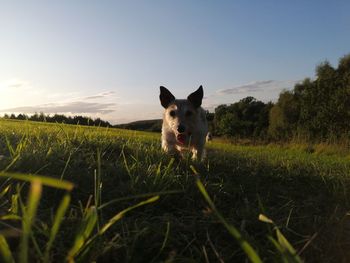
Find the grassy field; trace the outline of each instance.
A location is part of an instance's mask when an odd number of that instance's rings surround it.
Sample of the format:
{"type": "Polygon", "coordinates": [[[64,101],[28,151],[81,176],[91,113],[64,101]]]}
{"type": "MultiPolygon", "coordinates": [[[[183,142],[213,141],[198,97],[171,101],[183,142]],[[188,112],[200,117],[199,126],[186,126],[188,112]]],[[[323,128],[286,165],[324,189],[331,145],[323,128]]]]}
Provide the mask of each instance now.
{"type": "Polygon", "coordinates": [[[302,147],[256,146],[236,146],[228,143],[212,142],[208,145],[207,160],[201,164],[188,160],[176,161],[160,152],[160,134],[93,127],[87,127],[4,120],[0,120],[0,206],[0,262],[215,262],[301,262],[350,262],[350,154],[314,152],[302,147]]]}

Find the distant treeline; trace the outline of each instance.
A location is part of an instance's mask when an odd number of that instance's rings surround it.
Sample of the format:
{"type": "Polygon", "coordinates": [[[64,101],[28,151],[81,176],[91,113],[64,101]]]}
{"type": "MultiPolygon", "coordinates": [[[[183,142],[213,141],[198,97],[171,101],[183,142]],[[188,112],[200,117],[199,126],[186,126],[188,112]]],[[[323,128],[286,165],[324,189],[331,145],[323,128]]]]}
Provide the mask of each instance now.
{"type": "Polygon", "coordinates": [[[125,124],[119,124],[114,126],[114,127],[124,129],[137,130],[141,131],[160,132],[161,130],[162,124],[162,120],[160,119],[155,119],[153,120],[145,120],[137,121],[125,124]]]}
{"type": "Polygon", "coordinates": [[[74,116],[72,117],[59,114],[55,114],[51,116],[43,113],[36,113],[34,114],[29,116],[25,114],[17,114],[19,115],[11,114],[12,115],[6,114],[5,113],[4,118],[7,119],[28,120],[42,122],[58,123],[73,124],[77,124],[87,126],[95,126],[108,127],[112,127],[112,125],[107,121],[102,120],[99,118],[93,119],[89,117],[83,116],[74,116]]]}
{"type": "Polygon", "coordinates": [[[332,67],[328,61],[324,62],[317,66],[315,80],[307,79],[298,84],[291,90],[281,92],[276,103],[264,103],[252,97],[248,97],[230,105],[221,105],[216,108],[214,113],[208,113],[208,118],[210,122],[210,128],[213,133],[220,136],[247,138],[282,140],[287,140],[293,138],[298,138],[317,141],[330,140],[337,140],[342,137],[350,138],[350,54],[340,59],[337,68],[332,67]]]}

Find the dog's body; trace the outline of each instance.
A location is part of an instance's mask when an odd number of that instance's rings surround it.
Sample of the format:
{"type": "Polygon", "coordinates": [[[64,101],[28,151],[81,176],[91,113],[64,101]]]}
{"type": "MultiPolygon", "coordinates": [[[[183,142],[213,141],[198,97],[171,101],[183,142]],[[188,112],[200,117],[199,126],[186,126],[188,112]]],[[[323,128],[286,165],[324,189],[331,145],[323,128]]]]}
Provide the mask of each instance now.
{"type": "Polygon", "coordinates": [[[205,111],[200,107],[202,102],[203,94],[202,86],[200,86],[198,90],[189,95],[187,99],[180,100],[176,99],[166,88],[161,86],[160,89],[160,97],[161,105],[166,109],[163,115],[162,134],[162,147],[165,152],[176,155],[181,155],[186,150],[191,150],[193,159],[202,160],[204,152],[204,147],[206,140],[206,136],[208,132],[208,128],[205,111]]]}

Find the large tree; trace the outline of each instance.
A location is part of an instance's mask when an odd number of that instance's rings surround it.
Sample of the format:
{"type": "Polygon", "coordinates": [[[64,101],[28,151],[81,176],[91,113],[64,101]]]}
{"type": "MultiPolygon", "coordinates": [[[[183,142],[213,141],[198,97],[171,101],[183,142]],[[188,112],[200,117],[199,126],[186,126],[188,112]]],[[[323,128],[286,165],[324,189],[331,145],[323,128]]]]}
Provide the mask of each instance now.
{"type": "Polygon", "coordinates": [[[275,106],[271,109],[270,118],[269,134],[276,138],[286,138],[296,135],[303,135],[316,140],[335,139],[345,135],[349,135],[350,129],[350,54],[340,59],[338,68],[333,68],[327,60],[316,67],[316,77],[314,80],[306,79],[301,83],[295,85],[294,89],[290,91],[285,91],[281,93],[275,106]]]}
{"type": "Polygon", "coordinates": [[[268,120],[268,112],[272,105],[271,103],[266,104],[251,97],[247,97],[237,102],[230,105],[222,105],[218,106],[215,110],[214,125],[216,135],[222,135],[232,137],[257,137],[261,136],[266,135],[266,133],[269,121],[268,120]]]}

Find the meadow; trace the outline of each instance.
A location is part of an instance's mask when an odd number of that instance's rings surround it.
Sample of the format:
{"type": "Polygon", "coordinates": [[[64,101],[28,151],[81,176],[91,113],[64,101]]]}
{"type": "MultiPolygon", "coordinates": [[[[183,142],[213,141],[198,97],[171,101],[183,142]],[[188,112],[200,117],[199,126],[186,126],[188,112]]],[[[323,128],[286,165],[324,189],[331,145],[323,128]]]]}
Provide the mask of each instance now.
{"type": "Polygon", "coordinates": [[[215,140],[207,145],[207,157],[203,164],[186,159],[178,161],[162,153],[159,134],[107,128],[10,120],[0,120],[0,262],[250,262],[350,262],[350,153],[345,151],[311,151],[309,146],[288,147],[275,145],[255,146],[241,146],[215,140]]]}

